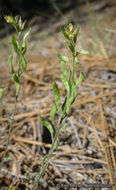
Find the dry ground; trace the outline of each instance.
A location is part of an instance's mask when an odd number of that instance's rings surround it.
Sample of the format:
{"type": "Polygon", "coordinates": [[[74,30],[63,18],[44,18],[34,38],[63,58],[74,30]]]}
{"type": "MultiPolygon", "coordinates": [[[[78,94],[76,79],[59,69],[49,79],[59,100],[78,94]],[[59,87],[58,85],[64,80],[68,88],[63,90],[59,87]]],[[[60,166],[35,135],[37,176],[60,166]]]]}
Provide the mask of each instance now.
{"type": "MultiPolygon", "coordinates": [[[[39,117],[43,116],[48,118],[53,99],[52,81],[55,80],[59,86],[61,95],[63,100],[65,92],[60,79],[61,67],[60,62],[57,60],[55,52],[62,52],[64,56],[69,53],[64,44],[64,41],[58,27],[71,21],[80,20],[80,34],[78,47],[94,52],[96,54],[88,55],[80,55],[80,64],[77,71],[77,77],[80,71],[84,71],[85,79],[78,89],[78,96],[72,107],[70,115],[67,119],[68,127],[60,134],[60,145],[54,158],[50,160],[49,165],[44,176],[45,182],[37,189],[47,189],[51,190],[60,189],[68,189],[70,188],[58,188],[57,184],[79,184],[83,187],[77,189],[84,190],[88,188],[83,186],[87,183],[89,184],[100,183],[103,190],[109,189],[108,185],[103,188],[103,184],[113,184],[112,190],[116,190],[116,55],[115,51],[116,23],[116,6],[109,7],[102,11],[95,12],[95,21],[93,26],[89,21],[89,16],[77,15],[78,8],[69,12],[56,21],[49,21],[49,23],[37,24],[40,20],[37,17],[32,20],[32,32],[29,42],[29,46],[27,56],[28,68],[21,80],[22,84],[17,106],[17,111],[11,137],[11,142],[8,148],[7,155],[11,156],[11,160],[7,161],[0,172],[0,189],[12,185],[21,189],[31,189],[31,183],[25,181],[25,175],[32,176],[34,172],[39,172],[41,159],[51,145],[48,133],[40,123],[39,117]]],[[[7,65],[7,58],[9,54],[8,44],[10,40],[10,36],[1,40],[0,65],[0,83],[9,87],[5,94],[3,99],[8,112],[12,113],[14,102],[15,89],[9,73],[9,69],[7,65]]],[[[7,119],[3,117],[5,111],[0,106],[0,158],[2,158],[7,137],[9,125],[7,119]]],[[[83,8],[83,13],[86,13],[84,5],[83,8]]],[[[73,190],[77,188],[72,187],[73,190]]],[[[94,189],[101,189],[100,187],[94,189]]]]}

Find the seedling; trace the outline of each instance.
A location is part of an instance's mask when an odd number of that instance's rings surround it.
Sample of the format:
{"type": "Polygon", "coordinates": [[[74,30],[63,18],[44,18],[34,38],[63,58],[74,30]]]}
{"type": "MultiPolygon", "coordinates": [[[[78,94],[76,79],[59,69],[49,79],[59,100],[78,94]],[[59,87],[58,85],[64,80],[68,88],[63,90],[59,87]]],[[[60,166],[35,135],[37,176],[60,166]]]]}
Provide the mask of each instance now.
{"type": "MultiPolygon", "coordinates": [[[[14,69],[13,60],[13,54],[10,54],[9,58],[8,56],[8,62],[10,70],[14,83],[15,83],[16,91],[14,106],[14,110],[12,114],[11,115],[7,114],[6,115],[7,119],[8,118],[10,125],[9,130],[8,137],[4,153],[2,160],[0,164],[0,170],[3,165],[6,159],[5,159],[9,143],[10,143],[10,138],[13,124],[14,120],[14,116],[16,112],[16,106],[19,93],[20,89],[20,78],[21,76],[25,71],[27,67],[27,63],[25,58],[25,54],[27,49],[27,37],[29,36],[30,30],[30,28],[24,35],[23,37],[22,32],[24,29],[24,28],[26,21],[22,22],[21,16],[17,16],[13,17],[12,15],[10,16],[6,16],[4,17],[7,23],[11,24],[15,29],[17,33],[17,38],[13,35],[11,40],[11,44],[14,51],[16,53],[17,59],[15,65],[16,63],[17,68],[16,70],[14,69]]],[[[6,88],[1,86],[0,89],[0,101],[3,107],[5,107],[3,103],[2,102],[2,97],[4,92],[6,88]]]]}
{"type": "Polygon", "coordinates": [[[41,117],[40,116],[40,120],[44,126],[48,129],[51,135],[52,143],[51,147],[48,154],[44,156],[42,161],[41,166],[40,172],[38,176],[36,176],[36,179],[32,189],[35,190],[39,182],[40,183],[43,176],[46,168],[50,159],[50,158],[54,156],[54,152],[57,148],[59,144],[59,136],[60,132],[66,128],[68,124],[64,123],[65,119],[67,118],[70,112],[71,105],[73,104],[77,96],[77,88],[82,81],[83,81],[84,77],[83,73],[81,72],[78,79],[75,82],[74,78],[75,74],[77,71],[77,67],[80,62],[78,58],[79,53],[86,54],[89,52],[81,50],[76,51],[76,45],[77,39],[79,32],[79,27],[75,30],[73,25],[69,24],[63,29],[61,31],[65,39],[65,43],[68,47],[70,51],[72,56],[72,60],[67,57],[68,56],[63,56],[59,53],[56,54],[61,62],[62,70],[61,78],[62,82],[63,83],[66,90],[66,96],[64,97],[64,101],[62,104],[60,98],[60,94],[58,86],[56,82],[53,82],[54,100],[52,106],[52,108],[50,114],[50,118],[54,128],[54,130],[52,126],[45,118],[41,117]],[[67,69],[67,63],[71,64],[71,69],[67,69]],[[59,117],[57,121],[56,119],[56,113],[59,117]]]}

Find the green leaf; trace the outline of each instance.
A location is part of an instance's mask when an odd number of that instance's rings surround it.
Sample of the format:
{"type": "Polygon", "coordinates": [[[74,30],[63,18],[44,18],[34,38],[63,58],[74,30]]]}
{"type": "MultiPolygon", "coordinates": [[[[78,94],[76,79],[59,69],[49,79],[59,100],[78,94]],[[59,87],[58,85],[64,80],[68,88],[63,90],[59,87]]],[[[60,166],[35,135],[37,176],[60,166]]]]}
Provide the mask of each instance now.
{"type": "Polygon", "coordinates": [[[60,121],[61,123],[63,118],[64,120],[66,110],[66,106],[67,98],[66,96],[63,104],[62,103],[61,112],[61,121],[60,121]]]}
{"type": "Polygon", "coordinates": [[[61,129],[61,130],[65,129],[68,125],[65,123],[61,129]]]}
{"type": "Polygon", "coordinates": [[[77,88],[75,84],[74,85],[72,89],[72,93],[73,101],[70,103],[73,104],[76,98],[77,94],[77,88]]]}
{"type": "Polygon", "coordinates": [[[77,28],[75,35],[74,33],[74,43],[76,44],[78,33],[79,35],[79,31],[80,29],[78,25],[77,28]]]}
{"type": "Polygon", "coordinates": [[[91,53],[85,50],[78,50],[77,52],[77,56],[79,54],[89,55],[91,53]]]}
{"type": "Polygon", "coordinates": [[[65,74],[61,74],[61,79],[66,88],[68,93],[69,93],[70,90],[68,82],[64,75],[65,74]]]}
{"type": "Polygon", "coordinates": [[[59,53],[57,53],[57,56],[61,61],[66,62],[70,62],[70,60],[67,56],[63,56],[59,53]]]}
{"type": "Polygon", "coordinates": [[[17,97],[20,89],[20,84],[18,76],[15,74],[14,74],[13,78],[15,83],[16,89],[16,95],[17,97]]]}
{"type": "Polygon", "coordinates": [[[76,87],[83,81],[84,77],[84,76],[83,72],[81,72],[79,77],[77,81],[76,82],[76,87]]]}
{"type": "Polygon", "coordinates": [[[53,87],[55,99],[56,105],[60,113],[60,95],[58,87],[56,83],[54,81],[53,83],[53,87]]]}
{"type": "Polygon", "coordinates": [[[72,88],[72,83],[71,79],[72,73],[70,69],[69,73],[68,78],[69,92],[69,96],[70,96],[72,88]]]}
{"type": "Polygon", "coordinates": [[[9,190],[16,190],[12,187],[11,186],[9,190]]]}
{"type": "Polygon", "coordinates": [[[13,75],[14,71],[12,63],[13,55],[10,55],[8,58],[8,62],[10,69],[10,71],[13,75]]]}
{"type": "Polygon", "coordinates": [[[24,73],[27,67],[27,63],[25,58],[24,57],[23,55],[22,58],[22,65],[23,71],[24,73]]]}
{"type": "Polygon", "coordinates": [[[2,87],[1,85],[0,90],[0,102],[1,102],[3,94],[6,89],[6,87],[2,87]]]}
{"type": "Polygon", "coordinates": [[[67,97],[65,97],[64,103],[62,105],[62,111],[66,110],[65,109],[66,101],[67,101],[67,97]]]}
{"type": "Polygon", "coordinates": [[[73,44],[70,42],[67,41],[65,42],[66,44],[70,49],[73,55],[75,53],[75,49],[73,44]]]}
{"type": "Polygon", "coordinates": [[[72,96],[67,100],[66,107],[66,112],[68,115],[70,111],[70,107],[72,103],[73,101],[74,103],[74,97],[72,96]]]}
{"type": "Polygon", "coordinates": [[[55,116],[57,109],[56,105],[53,101],[52,108],[50,114],[51,121],[52,121],[55,126],[55,116]]]}
{"type": "Polygon", "coordinates": [[[77,85],[76,87],[75,83],[73,83],[72,92],[72,96],[75,97],[76,97],[77,93],[77,85]]]}
{"type": "Polygon", "coordinates": [[[61,31],[65,38],[69,40],[70,40],[70,39],[67,33],[62,29],[61,31]]]}
{"type": "Polygon", "coordinates": [[[72,91],[71,95],[68,99],[66,103],[66,113],[69,114],[70,108],[70,107],[73,103],[74,102],[77,95],[77,88],[74,82],[72,85],[72,91]]]}
{"type": "Polygon", "coordinates": [[[53,151],[57,149],[59,145],[59,144],[56,140],[53,148],[53,151]]]}
{"type": "Polygon", "coordinates": [[[63,60],[62,62],[61,60],[62,70],[66,78],[68,78],[68,73],[66,68],[66,64],[63,60]]]}
{"type": "Polygon", "coordinates": [[[27,42],[26,41],[28,36],[29,36],[31,29],[30,27],[29,29],[25,34],[23,38],[22,51],[23,56],[24,55],[27,49],[27,42]]]}
{"type": "Polygon", "coordinates": [[[3,158],[3,162],[6,162],[13,159],[12,158],[11,156],[7,156],[3,158]]]}
{"type": "Polygon", "coordinates": [[[76,55],[74,58],[74,64],[76,64],[76,65],[80,63],[80,62],[77,57],[76,55]]]}
{"type": "Polygon", "coordinates": [[[24,28],[26,23],[26,19],[22,24],[21,29],[22,31],[24,28]]]}
{"type": "Polygon", "coordinates": [[[19,21],[18,22],[19,28],[21,31],[22,23],[21,16],[19,16],[19,21]]]}
{"type": "Polygon", "coordinates": [[[50,158],[56,155],[54,154],[49,154],[45,155],[42,161],[44,165],[46,159],[50,158]]]}
{"type": "Polygon", "coordinates": [[[42,117],[40,117],[40,120],[44,126],[48,129],[51,135],[52,140],[53,142],[53,138],[54,132],[53,128],[49,122],[47,121],[42,117]]]}
{"type": "Polygon", "coordinates": [[[17,42],[15,36],[12,36],[12,43],[14,50],[18,55],[19,53],[19,51],[17,42]]]}
{"type": "Polygon", "coordinates": [[[48,159],[56,155],[54,154],[48,154],[44,156],[42,162],[41,166],[42,166],[43,169],[44,167],[47,159],[48,159]]]}

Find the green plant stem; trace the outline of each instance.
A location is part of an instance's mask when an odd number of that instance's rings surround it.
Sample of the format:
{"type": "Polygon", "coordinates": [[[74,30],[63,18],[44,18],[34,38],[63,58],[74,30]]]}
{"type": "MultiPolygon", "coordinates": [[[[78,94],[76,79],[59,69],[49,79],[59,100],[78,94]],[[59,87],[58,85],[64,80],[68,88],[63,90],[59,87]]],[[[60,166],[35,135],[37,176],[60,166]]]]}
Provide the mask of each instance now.
{"type": "Polygon", "coordinates": [[[55,102],[52,107],[52,109],[50,113],[50,117],[55,129],[55,135],[54,137],[52,125],[45,119],[42,116],[40,119],[44,126],[48,128],[49,132],[51,133],[52,143],[51,147],[48,154],[44,156],[42,160],[40,172],[38,176],[35,176],[34,183],[32,190],[38,189],[37,188],[39,181],[41,184],[41,179],[43,176],[45,172],[45,170],[51,157],[55,156],[54,155],[53,152],[57,149],[58,145],[58,138],[61,131],[61,130],[66,128],[68,124],[64,124],[62,127],[63,121],[68,115],[70,110],[70,107],[73,103],[74,102],[77,95],[76,92],[76,88],[83,79],[83,75],[81,74],[76,82],[74,80],[74,76],[76,71],[76,67],[78,62],[77,55],[81,53],[80,52],[76,52],[76,40],[78,33],[78,27],[75,33],[74,28],[72,24],[70,24],[65,28],[64,32],[62,29],[62,32],[67,41],[66,42],[67,45],[71,51],[72,57],[73,55],[73,60],[70,62],[70,59],[65,56],[61,56],[59,53],[58,56],[62,63],[63,73],[63,74],[61,77],[62,81],[66,88],[67,92],[67,94],[62,105],[62,107],[60,103],[60,95],[58,87],[56,83],[54,81],[53,86],[54,92],[55,102]],[[54,122],[57,111],[58,111],[59,115],[58,128],[54,123],[56,122],[54,122]],[[67,69],[65,63],[67,62],[71,63],[72,65],[71,70],[67,71],[67,69]],[[66,74],[66,78],[65,76],[66,74]]]}
{"type": "Polygon", "coordinates": [[[73,57],[73,61],[72,70],[72,85],[74,81],[74,59],[73,57]]]}
{"type": "Polygon", "coordinates": [[[37,186],[39,182],[43,176],[46,168],[48,164],[50,157],[51,159],[51,153],[52,155],[55,149],[56,149],[56,145],[59,135],[61,127],[59,126],[56,132],[53,142],[48,154],[48,157],[45,161],[44,165],[43,166],[41,165],[40,173],[38,178],[35,182],[35,183],[32,188],[32,190],[34,190],[37,186]]]}
{"type": "Polygon", "coordinates": [[[4,158],[6,157],[8,146],[10,142],[10,138],[12,130],[14,120],[14,116],[16,111],[17,97],[16,95],[14,109],[13,113],[9,118],[8,114],[7,116],[10,122],[9,133],[8,132],[8,137],[5,149],[4,154],[2,160],[0,164],[0,171],[4,163],[4,158]]]}
{"type": "MultiPolygon", "coordinates": [[[[21,65],[20,55],[17,55],[18,67],[18,75],[20,78],[20,63],[21,65]]],[[[21,38],[21,34],[22,33],[18,32],[18,42],[20,54],[21,54],[21,42],[20,44],[21,41],[20,36],[21,38]]]]}

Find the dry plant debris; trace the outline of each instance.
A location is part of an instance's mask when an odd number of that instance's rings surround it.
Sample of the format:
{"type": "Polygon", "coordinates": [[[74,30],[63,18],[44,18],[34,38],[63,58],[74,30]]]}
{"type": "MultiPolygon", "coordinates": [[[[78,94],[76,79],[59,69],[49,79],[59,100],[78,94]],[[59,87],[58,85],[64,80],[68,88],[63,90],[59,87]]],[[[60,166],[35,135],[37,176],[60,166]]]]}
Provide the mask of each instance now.
{"type": "MultiPolygon", "coordinates": [[[[80,70],[84,70],[85,76],[85,80],[78,90],[78,98],[75,102],[67,122],[69,126],[66,130],[64,130],[60,136],[60,140],[61,144],[56,153],[56,157],[51,160],[45,175],[46,182],[42,188],[43,189],[56,189],[56,183],[64,183],[68,184],[72,182],[76,184],[81,183],[105,183],[116,184],[116,131],[115,127],[116,121],[116,108],[115,104],[116,98],[116,90],[115,86],[116,78],[115,74],[116,66],[116,58],[114,57],[105,58],[98,56],[87,56],[80,56],[81,64],[80,70]]],[[[29,172],[31,175],[35,172],[39,172],[41,158],[43,153],[44,155],[50,146],[50,136],[40,124],[39,119],[40,115],[48,116],[53,96],[51,81],[54,79],[59,83],[61,93],[63,98],[64,91],[60,81],[59,75],[61,71],[60,69],[60,65],[57,60],[49,57],[46,62],[45,56],[37,55],[32,56],[27,54],[28,64],[28,70],[23,76],[24,85],[21,90],[22,91],[19,98],[18,106],[18,110],[16,115],[11,138],[11,143],[9,147],[7,155],[13,157],[4,166],[4,167],[0,173],[0,183],[8,186],[13,184],[17,187],[31,189],[31,184],[26,183],[25,174],[29,172]],[[24,98],[21,97],[22,92],[24,98]]],[[[1,115],[0,120],[0,139],[1,143],[0,148],[0,158],[2,158],[5,143],[7,138],[8,126],[7,119],[2,117],[4,110],[0,110],[1,115]]],[[[7,103],[9,112],[12,112],[13,104],[12,105],[13,96],[13,92],[11,92],[12,87],[12,81],[7,81],[10,85],[7,93],[9,98],[3,100],[7,103]]],[[[3,73],[1,73],[0,76],[2,77],[3,73]]],[[[114,190],[116,187],[113,186],[114,190]]]]}

